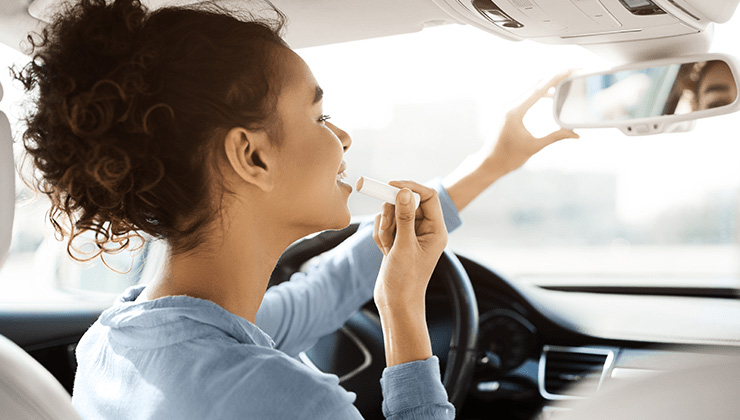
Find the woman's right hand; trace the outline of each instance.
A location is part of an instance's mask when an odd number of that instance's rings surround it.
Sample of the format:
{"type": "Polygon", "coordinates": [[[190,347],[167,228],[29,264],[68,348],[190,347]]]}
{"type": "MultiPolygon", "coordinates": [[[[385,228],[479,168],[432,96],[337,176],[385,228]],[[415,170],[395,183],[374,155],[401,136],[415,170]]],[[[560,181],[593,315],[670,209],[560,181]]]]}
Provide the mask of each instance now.
{"type": "Polygon", "coordinates": [[[385,339],[388,366],[415,360],[422,360],[432,356],[425,316],[425,299],[426,289],[432,273],[447,242],[447,232],[438,196],[434,190],[413,182],[397,181],[389,184],[402,189],[397,196],[395,205],[384,204],[382,213],[375,217],[374,240],[384,255],[374,292],[374,299],[380,313],[385,339]],[[422,196],[419,208],[415,209],[411,190],[422,196]]]}
{"type": "Polygon", "coordinates": [[[410,304],[424,299],[427,285],[436,264],[447,242],[447,233],[439,199],[435,190],[413,182],[405,181],[394,181],[391,185],[402,189],[396,199],[396,205],[384,204],[382,213],[375,217],[374,240],[384,255],[375,289],[374,297],[377,305],[410,304]],[[421,197],[420,207],[415,210],[411,191],[419,193],[421,197]]]}

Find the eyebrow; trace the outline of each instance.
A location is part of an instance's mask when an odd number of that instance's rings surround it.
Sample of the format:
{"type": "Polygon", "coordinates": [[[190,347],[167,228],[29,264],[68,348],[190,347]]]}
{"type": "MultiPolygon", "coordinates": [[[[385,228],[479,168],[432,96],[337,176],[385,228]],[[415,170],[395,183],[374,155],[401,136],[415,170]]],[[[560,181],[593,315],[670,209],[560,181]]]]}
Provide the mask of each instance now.
{"type": "Polygon", "coordinates": [[[703,92],[704,94],[712,92],[725,92],[729,91],[729,86],[728,86],[724,84],[713,84],[715,85],[711,85],[705,89],[704,90],[703,92]]]}
{"type": "Polygon", "coordinates": [[[322,100],[324,92],[323,91],[321,87],[317,86],[316,85],[315,92],[315,96],[313,102],[313,104],[315,104],[322,100]]]}

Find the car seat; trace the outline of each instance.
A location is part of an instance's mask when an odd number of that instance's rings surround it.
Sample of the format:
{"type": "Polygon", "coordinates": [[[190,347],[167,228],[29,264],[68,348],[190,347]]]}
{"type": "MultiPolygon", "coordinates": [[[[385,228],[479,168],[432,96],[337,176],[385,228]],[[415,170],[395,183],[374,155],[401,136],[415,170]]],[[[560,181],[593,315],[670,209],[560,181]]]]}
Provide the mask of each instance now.
{"type": "MultiPolygon", "coordinates": [[[[62,386],[44,367],[18,346],[6,338],[0,335],[0,419],[29,420],[79,420],[80,418],[72,406],[70,396],[62,386]]],[[[0,110],[0,267],[5,260],[10,246],[15,204],[15,172],[10,124],[6,115],[0,110]]],[[[0,101],[3,96],[3,89],[0,83],[0,101]]]]}

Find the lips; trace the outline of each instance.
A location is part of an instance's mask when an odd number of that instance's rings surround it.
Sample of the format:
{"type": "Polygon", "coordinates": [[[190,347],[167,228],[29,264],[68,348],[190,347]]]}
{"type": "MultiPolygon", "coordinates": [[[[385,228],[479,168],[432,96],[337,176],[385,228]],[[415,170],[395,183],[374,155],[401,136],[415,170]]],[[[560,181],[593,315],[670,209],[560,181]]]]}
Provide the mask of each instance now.
{"type": "Polygon", "coordinates": [[[337,180],[340,181],[344,180],[347,176],[346,172],[347,166],[346,162],[342,161],[341,165],[340,166],[339,171],[337,174],[337,180]]]}
{"type": "Polygon", "coordinates": [[[342,161],[338,172],[336,178],[337,184],[351,192],[353,190],[351,185],[348,184],[342,181],[347,178],[346,169],[347,167],[346,162],[342,161]]]}

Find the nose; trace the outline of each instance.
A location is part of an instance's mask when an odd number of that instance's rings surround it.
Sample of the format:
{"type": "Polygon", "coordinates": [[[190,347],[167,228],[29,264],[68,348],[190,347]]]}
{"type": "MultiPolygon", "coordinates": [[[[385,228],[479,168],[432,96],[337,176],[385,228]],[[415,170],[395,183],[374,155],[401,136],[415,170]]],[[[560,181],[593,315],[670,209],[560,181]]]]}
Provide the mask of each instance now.
{"type": "Polygon", "coordinates": [[[350,147],[352,143],[352,140],[349,134],[339,128],[333,124],[326,122],[327,126],[331,129],[340,140],[342,144],[345,153],[350,147]]]}

